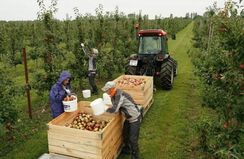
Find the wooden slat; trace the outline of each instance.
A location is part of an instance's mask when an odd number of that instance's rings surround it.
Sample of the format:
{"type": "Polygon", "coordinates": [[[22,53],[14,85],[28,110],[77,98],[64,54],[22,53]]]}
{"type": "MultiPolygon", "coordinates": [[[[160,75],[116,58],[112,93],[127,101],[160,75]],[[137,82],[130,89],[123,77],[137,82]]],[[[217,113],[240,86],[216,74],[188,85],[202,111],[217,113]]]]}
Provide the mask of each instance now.
{"type": "Polygon", "coordinates": [[[118,123],[120,124],[117,124],[115,128],[110,132],[109,136],[108,136],[105,138],[104,139],[102,146],[103,146],[102,150],[103,156],[105,155],[106,157],[106,152],[107,154],[109,150],[110,152],[110,146],[115,146],[116,142],[118,139],[118,138],[122,137],[122,127],[123,129],[122,123],[118,123]]]}
{"type": "Polygon", "coordinates": [[[143,104],[148,101],[149,98],[153,96],[153,94],[151,93],[146,94],[145,96],[141,97],[139,97],[135,95],[131,95],[134,100],[137,104],[143,104]]]}
{"type": "Polygon", "coordinates": [[[153,96],[152,96],[149,98],[148,99],[145,103],[140,106],[143,106],[144,108],[148,107],[149,104],[153,98],[153,96]]]}
{"type": "Polygon", "coordinates": [[[69,139],[67,140],[68,139],[60,140],[55,139],[51,138],[48,138],[48,141],[49,145],[54,146],[59,146],[66,149],[71,149],[84,152],[90,153],[96,155],[101,155],[101,153],[102,153],[100,148],[96,146],[93,146],[81,144],[78,142],[73,142],[72,140],[72,143],[69,139]]]}
{"type": "Polygon", "coordinates": [[[122,116],[121,114],[117,114],[118,116],[117,115],[113,122],[111,122],[111,125],[107,127],[103,134],[103,140],[104,138],[103,142],[103,144],[105,140],[110,136],[111,136],[111,133],[116,130],[117,126],[121,124],[122,118],[121,120],[122,116]]]}
{"type": "Polygon", "coordinates": [[[110,153],[112,148],[116,146],[116,141],[120,138],[122,137],[122,128],[121,124],[119,125],[111,132],[110,136],[108,136],[103,143],[102,154],[102,156],[107,156],[108,154],[109,153],[110,153]]]}
{"type": "Polygon", "coordinates": [[[132,96],[139,98],[142,98],[146,95],[153,91],[153,85],[152,85],[143,91],[130,90],[124,89],[122,90],[124,91],[131,95],[132,96]]]}
{"type": "Polygon", "coordinates": [[[78,159],[73,157],[69,156],[63,155],[52,153],[49,154],[45,153],[43,155],[38,158],[39,159],[78,159]]]}
{"type": "Polygon", "coordinates": [[[78,110],[74,112],[65,112],[60,115],[49,122],[48,125],[50,124],[57,125],[65,125],[66,122],[72,121],[74,117],[78,114],[78,110]]]}
{"type": "Polygon", "coordinates": [[[146,97],[145,95],[143,99],[133,98],[136,104],[139,104],[144,105],[151,97],[152,99],[152,94],[147,94],[146,97]]]}
{"type": "Polygon", "coordinates": [[[143,97],[145,94],[143,91],[139,91],[131,90],[121,89],[124,91],[128,93],[129,95],[134,96],[135,95],[143,97]]]}
{"type": "Polygon", "coordinates": [[[102,159],[102,156],[97,155],[85,152],[75,150],[71,149],[67,149],[60,146],[54,146],[50,145],[48,146],[49,148],[49,152],[52,153],[56,153],[65,155],[70,156],[81,158],[90,159],[102,159]]]}
{"type": "MultiPolygon", "coordinates": [[[[116,138],[114,137],[113,139],[112,137],[112,142],[108,144],[106,148],[102,151],[102,156],[107,156],[110,152],[111,154],[111,150],[114,154],[115,149],[114,151],[112,151],[114,147],[120,146],[121,145],[116,145],[118,140],[121,138],[122,138],[122,133],[121,135],[116,137],[116,138]]],[[[120,144],[122,144],[121,142],[120,144]]]]}
{"type": "Polygon", "coordinates": [[[83,138],[81,137],[85,137],[93,139],[101,140],[102,138],[102,132],[94,132],[86,130],[83,130],[71,128],[63,126],[49,125],[49,129],[48,131],[55,133],[61,133],[65,135],[68,135],[83,138]]]}
{"type": "MultiPolygon", "coordinates": [[[[114,151],[111,150],[115,148],[115,147],[119,147],[121,145],[121,143],[117,143],[119,138],[122,138],[123,120],[124,121],[122,118],[123,117],[120,113],[120,118],[118,118],[119,120],[115,123],[115,127],[109,131],[104,132],[104,136],[102,152],[103,156],[102,154],[103,157],[108,155],[110,153],[116,153],[114,149],[114,151]],[[119,144],[120,144],[120,145],[116,145],[119,144]]],[[[117,154],[112,154],[115,155],[117,154]]]]}
{"type": "Polygon", "coordinates": [[[63,140],[77,143],[82,144],[80,145],[95,146],[101,148],[102,148],[102,140],[97,140],[86,137],[82,137],[81,139],[81,137],[66,135],[62,133],[55,133],[48,131],[48,141],[49,143],[49,139],[63,140]]]}
{"type": "Polygon", "coordinates": [[[119,138],[118,138],[116,142],[115,141],[114,145],[110,145],[109,149],[110,151],[106,154],[108,155],[103,155],[103,158],[106,159],[113,159],[117,157],[122,144],[122,137],[121,137],[119,138]]]}
{"type": "Polygon", "coordinates": [[[154,101],[153,97],[149,102],[148,105],[144,106],[144,108],[143,117],[145,115],[152,105],[154,101]]]}

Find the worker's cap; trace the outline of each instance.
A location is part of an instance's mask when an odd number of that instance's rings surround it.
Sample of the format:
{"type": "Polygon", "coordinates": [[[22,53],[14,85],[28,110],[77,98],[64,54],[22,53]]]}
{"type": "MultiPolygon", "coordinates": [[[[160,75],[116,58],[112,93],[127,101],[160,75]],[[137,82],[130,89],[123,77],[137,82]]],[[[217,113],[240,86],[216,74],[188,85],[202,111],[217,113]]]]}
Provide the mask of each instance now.
{"type": "Polygon", "coordinates": [[[109,81],[104,85],[105,86],[101,89],[105,92],[110,89],[115,87],[116,85],[114,81],[109,81]]]}

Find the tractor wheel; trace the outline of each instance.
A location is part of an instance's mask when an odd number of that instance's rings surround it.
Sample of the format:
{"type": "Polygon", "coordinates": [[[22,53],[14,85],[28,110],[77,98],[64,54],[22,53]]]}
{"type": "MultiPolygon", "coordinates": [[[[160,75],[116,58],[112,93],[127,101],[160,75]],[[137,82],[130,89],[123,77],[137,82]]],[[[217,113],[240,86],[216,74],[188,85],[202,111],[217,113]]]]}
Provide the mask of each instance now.
{"type": "Polygon", "coordinates": [[[174,79],[174,70],[173,70],[174,68],[172,63],[169,60],[167,61],[166,62],[162,64],[161,68],[160,77],[160,85],[163,89],[168,90],[170,90],[172,88],[174,79]]]}
{"type": "Polygon", "coordinates": [[[169,60],[172,64],[173,65],[174,77],[176,77],[178,72],[177,73],[178,69],[177,66],[178,68],[177,61],[170,57],[169,60]]]}
{"type": "Polygon", "coordinates": [[[125,74],[130,75],[136,75],[136,73],[137,67],[133,66],[131,66],[127,65],[126,67],[125,74]]]}

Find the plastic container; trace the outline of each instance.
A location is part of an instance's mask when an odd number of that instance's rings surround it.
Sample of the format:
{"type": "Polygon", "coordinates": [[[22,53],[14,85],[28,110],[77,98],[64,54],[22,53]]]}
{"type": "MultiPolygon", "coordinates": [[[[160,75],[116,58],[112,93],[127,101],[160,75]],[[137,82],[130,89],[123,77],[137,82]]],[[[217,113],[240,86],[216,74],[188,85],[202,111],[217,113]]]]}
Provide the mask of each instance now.
{"type": "Polygon", "coordinates": [[[88,98],[91,97],[91,90],[83,90],[82,93],[84,98],[88,98]]]}
{"type": "Polygon", "coordinates": [[[103,93],[103,100],[106,105],[112,105],[111,98],[107,93],[103,93]]]}
{"type": "Polygon", "coordinates": [[[73,101],[63,101],[64,111],[67,112],[72,112],[77,110],[77,96],[73,95],[70,96],[76,99],[72,100],[73,101]]]}
{"type": "Polygon", "coordinates": [[[105,104],[102,98],[99,98],[95,100],[90,103],[91,108],[92,108],[94,115],[100,115],[104,113],[105,111],[105,104]]]}

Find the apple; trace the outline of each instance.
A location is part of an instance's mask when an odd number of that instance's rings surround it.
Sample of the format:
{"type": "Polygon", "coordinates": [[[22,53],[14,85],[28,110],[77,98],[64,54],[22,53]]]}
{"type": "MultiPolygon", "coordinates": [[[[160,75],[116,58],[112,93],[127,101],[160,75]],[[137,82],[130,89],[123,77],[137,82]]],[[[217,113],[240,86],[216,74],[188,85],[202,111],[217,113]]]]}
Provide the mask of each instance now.
{"type": "Polygon", "coordinates": [[[101,131],[104,127],[105,129],[106,125],[110,122],[109,121],[101,120],[95,120],[92,115],[87,113],[81,112],[73,119],[72,123],[66,123],[65,126],[67,127],[79,129],[84,130],[92,131],[96,132],[97,131],[101,131]]]}
{"type": "Polygon", "coordinates": [[[240,68],[243,69],[244,69],[244,64],[240,64],[240,68]]]}

